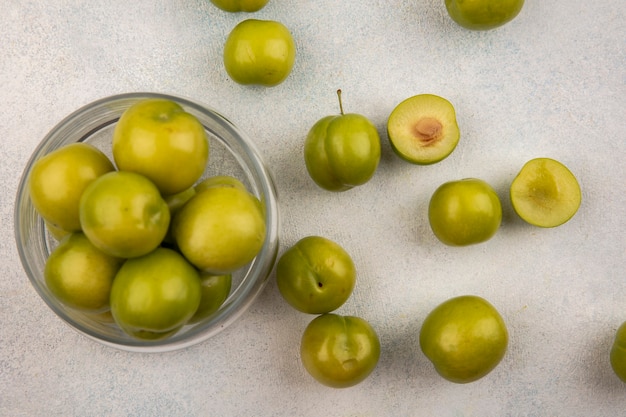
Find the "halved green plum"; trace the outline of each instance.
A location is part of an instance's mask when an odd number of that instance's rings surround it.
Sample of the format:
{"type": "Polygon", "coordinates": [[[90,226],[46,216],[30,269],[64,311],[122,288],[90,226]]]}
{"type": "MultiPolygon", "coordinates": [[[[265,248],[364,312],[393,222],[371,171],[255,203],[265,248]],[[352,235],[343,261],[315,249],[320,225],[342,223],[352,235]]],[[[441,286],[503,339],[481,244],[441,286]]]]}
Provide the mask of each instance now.
{"type": "Polygon", "coordinates": [[[577,179],[567,167],[558,161],[548,158],[535,158],[525,164],[513,181],[510,187],[510,199],[515,212],[524,220],[533,225],[547,228],[559,226],[571,219],[578,210],[581,203],[581,190],[577,179]]]}
{"type": "Polygon", "coordinates": [[[438,162],[449,156],[456,147],[460,138],[460,132],[457,122],[454,106],[447,100],[439,96],[430,94],[421,94],[406,99],[396,106],[389,117],[387,125],[388,136],[393,149],[400,157],[409,162],[420,165],[426,165],[438,162]]]}

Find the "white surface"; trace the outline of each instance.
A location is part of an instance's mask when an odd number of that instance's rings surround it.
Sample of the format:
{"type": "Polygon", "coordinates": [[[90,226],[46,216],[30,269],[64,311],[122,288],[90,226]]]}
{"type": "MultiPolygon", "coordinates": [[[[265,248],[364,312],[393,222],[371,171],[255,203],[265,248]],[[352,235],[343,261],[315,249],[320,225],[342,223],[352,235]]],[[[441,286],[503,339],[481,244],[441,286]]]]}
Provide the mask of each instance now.
{"type": "Polygon", "coordinates": [[[626,408],[626,387],[611,371],[607,358],[615,329],[626,319],[626,196],[624,158],[626,154],[626,8],[623,0],[528,0],[517,20],[490,32],[470,32],[455,25],[446,15],[443,0],[364,0],[359,2],[275,0],[255,15],[228,15],[206,1],[46,1],[3,1],[0,23],[0,92],[1,216],[0,339],[0,416],[620,416],[626,408]],[[254,139],[274,173],[280,197],[283,224],[281,252],[303,236],[317,233],[337,241],[352,254],[360,274],[354,294],[338,312],[361,316],[371,322],[381,337],[382,357],[372,377],[354,388],[336,391],[317,384],[303,370],[298,357],[299,338],[310,317],[292,310],[280,297],[273,278],[258,301],[242,319],[215,338],[187,350],[165,354],[131,354],[103,347],[77,334],[54,316],[33,290],[18,260],[13,235],[13,203],[18,181],[28,157],[49,129],[76,108],[107,95],[135,91],[154,91],[187,96],[215,107],[254,139]],[[466,385],[451,384],[438,376],[418,348],[418,333],[424,316],[446,298],[467,293],[484,296],[500,310],[510,329],[510,349],[498,368],[482,380],[466,385]],[[304,136],[316,120],[337,111],[335,89],[342,88],[345,111],[365,114],[379,127],[384,155],[377,173],[369,184],[339,195],[319,190],[307,176],[301,154],[304,136]],[[504,220],[500,232],[488,243],[466,248],[449,248],[436,241],[427,225],[426,206],[432,191],[444,181],[471,176],[482,178],[494,185],[503,200],[504,220]],[[228,79],[222,67],[221,48],[229,29],[246,17],[280,20],[291,29],[298,46],[297,64],[287,81],[272,89],[239,86],[228,79]],[[455,103],[463,139],[452,156],[435,166],[419,167],[403,162],[391,152],[385,133],[386,118],[396,104],[411,95],[429,92],[455,103]],[[532,227],[517,219],[508,202],[508,185],[524,162],[542,155],[563,161],[578,176],[584,193],[581,209],[569,223],[549,231],[532,227]]]}

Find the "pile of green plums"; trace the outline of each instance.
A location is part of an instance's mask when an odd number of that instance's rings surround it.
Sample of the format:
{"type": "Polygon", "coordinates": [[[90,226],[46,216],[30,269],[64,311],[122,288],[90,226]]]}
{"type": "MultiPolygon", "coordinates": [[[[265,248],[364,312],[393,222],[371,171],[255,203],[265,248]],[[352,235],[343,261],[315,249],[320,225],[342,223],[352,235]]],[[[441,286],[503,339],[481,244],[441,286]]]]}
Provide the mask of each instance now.
{"type": "MultiPolygon", "coordinates": [[[[300,240],[285,251],[278,261],[276,268],[276,278],[279,291],[287,303],[300,312],[317,315],[305,329],[301,338],[300,355],[302,363],[307,372],[322,384],[336,388],[343,388],[353,386],[365,380],[375,368],[380,356],[380,342],[376,333],[368,322],[358,317],[332,313],[344,304],[350,296],[355,285],[357,273],[351,257],[340,245],[326,238],[318,236],[309,236],[300,240]]],[[[508,333],[504,320],[494,306],[481,297],[466,295],[450,299],[437,306],[425,319],[420,332],[420,348],[443,378],[456,383],[469,383],[484,377],[498,365],[505,355],[508,344],[508,333]]]]}
{"type": "MultiPolygon", "coordinates": [[[[116,126],[112,140],[113,161],[90,144],[75,143],[56,150],[35,163],[28,182],[31,201],[51,234],[60,240],[45,265],[44,278],[51,293],[67,306],[95,315],[108,312],[123,331],[139,339],[166,339],[187,324],[195,323],[213,314],[230,294],[232,273],[256,257],[265,239],[264,207],[237,178],[218,176],[200,180],[209,160],[209,144],[202,124],[176,103],[166,100],[146,100],[127,109],[116,126]]],[[[299,312],[315,315],[302,334],[299,356],[306,371],[321,384],[338,388],[349,387],[364,381],[374,370],[380,358],[380,341],[373,327],[363,318],[335,313],[349,298],[355,288],[357,273],[352,257],[340,245],[322,236],[307,236],[285,251],[276,264],[277,287],[285,301],[299,312]]],[[[448,299],[434,308],[423,321],[419,336],[420,349],[443,378],[460,384],[483,378],[501,362],[509,344],[505,321],[494,306],[480,296],[466,295],[448,299]]],[[[338,89],[339,114],[324,117],[311,127],[304,143],[304,160],[309,177],[321,188],[339,193],[367,183],[374,176],[381,158],[380,136],[374,123],[358,113],[344,113],[341,93],[338,89]]],[[[416,165],[428,165],[444,161],[454,151],[461,137],[453,103],[435,94],[417,94],[399,103],[390,114],[385,128],[392,149],[401,159],[416,165]]],[[[502,220],[502,206],[498,194],[488,183],[474,177],[442,183],[432,194],[428,208],[428,220],[434,235],[446,245],[464,246],[488,241],[498,230],[502,220]]],[[[226,39],[223,52],[224,68],[231,79],[240,84],[272,87],[282,83],[290,74],[296,59],[296,45],[288,28],[272,20],[245,19],[235,26],[226,39]]],[[[561,163],[551,158],[537,158],[526,162],[510,185],[510,199],[515,212],[528,223],[542,227],[555,227],[568,221],[580,207],[581,191],[575,176],[561,163]]],[[[446,9],[455,23],[472,30],[494,29],[514,19],[522,9],[524,0],[445,0],[446,9]]],[[[614,371],[626,381],[626,323],[618,330],[610,357],[614,371]]],[[[269,0],[210,0],[217,7],[227,12],[255,12],[265,7],[269,0]]]]}
{"type": "Polygon", "coordinates": [[[300,240],[282,254],[276,265],[276,278],[279,291],[288,304],[300,312],[317,315],[308,325],[301,336],[300,355],[302,363],[307,372],[322,384],[336,388],[343,388],[353,386],[365,380],[375,368],[380,356],[380,343],[377,333],[367,321],[359,317],[332,313],[346,302],[352,293],[356,282],[357,273],[353,260],[343,247],[335,242],[321,236],[308,236],[300,240]]]}
{"type": "MultiPolygon", "coordinates": [[[[351,386],[365,379],[374,368],[380,353],[380,345],[376,334],[368,323],[358,318],[330,313],[345,303],[354,288],[356,276],[354,265],[346,251],[334,242],[318,236],[311,236],[301,240],[286,251],[277,263],[276,276],[279,291],[290,305],[301,312],[320,315],[306,328],[301,341],[301,360],[306,370],[321,383],[336,387],[351,386]],[[357,335],[367,343],[356,344],[357,335]]],[[[478,296],[461,296],[446,301],[432,311],[424,322],[420,335],[420,347],[444,378],[459,383],[475,381],[488,373],[501,361],[507,348],[508,334],[503,319],[491,304],[478,296]]],[[[367,117],[354,113],[344,113],[340,90],[338,90],[340,114],[323,117],[309,129],[304,145],[304,160],[308,174],[315,184],[326,191],[342,192],[367,183],[374,175],[381,159],[381,146],[378,131],[367,117]]],[[[454,106],[443,97],[431,94],[420,94],[408,98],[396,106],[388,118],[387,133],[391,148],[401,159],[417,165],[429,165],[442,161],[454,151],[461,137],[454,106]]],[[[432,193],[428,209],[428,220],[434,235],[443,243],[453,246],[465,246],[487,241],[496,233],[502,223],[502,206],[498,193],[486,182],[475,177],[445,182],[432,193]]],[[[247,19],[236,26],[227,38],[224,50],[224,65],[229,76],[238,83],[274,86],[281,83],[289,75],[295,60],[295,45],[288,29],[278,22],[247,19]]],[[[564,223],[574,215],[580,204],[580,189],[574,175],[560,162],[547,158],[538,158],[527,162],[511,184],[510,197],[515,212],[528,223],[543,227],[553,227],[564,223]]],[[[453,20],[461,26],[474,30],[494,29],[514,19],[523,8],[524,0],[445,0],[446,9],[453,20]]],[[[231,12],[260,10],[267,1],[212,0],[218,7],[231,12]]]]}
{"type": "Polygon", "coordinates": [[[59,241],[47,260],[44,270],[45,283],[54,297],[69,307],[91,314],[110,313],[116,324],[126,333],[140,339],[162,339],[173,335],[186,324],[198,322],[214,313],[226,299],[231,289],[232,273],[250,262],[260,251],[266,236],[265,214],[262,203],[237,178],[225,176],[202,178],[209,159],[209,142],[204,128],[197,118],[172,101],[164,99],[145,99],[131,106],[124,112],[115,126],[112,139],[113,162],[102,151],[87,143],[73,143],[55,150],[35,162],[28,180],[28,191],[36,211],[43,218],[48,229],[59,241]]]}
{"type": "MultiPolygon", "coordinates": [[[[352,113],[345,114],[341,101],[341,90],[338,90],[340,114],[327,116],[315,123],[308,133],[304,146],[304,158],[308,174],[318,186],[326,190],[342,192],[366,183],[373,177],[381,158],[381,147],[379,134],[372,122],[363,115],[352,113]]],[[[396,154],[406,161],[420,165],[426,165],[438,162],[450,155],[459,142],[460,134],[453,105],[447,99],[431,94],[420,94],[405,100],[397,106],[389,116],[387,127],[389,141],[396,154]]]]}
{"type": "MultiPolygon", "coordinates": [[[[442,242],[452,246],[464,246],[484,242],[492,237],[500,227],[502,216],[501,202],[495,190],[488,184],[480,179],[467,178],[460,180],[447,182],[439,187],[432,195],[429,205],[428,215],[431,228],[436,237],[442,242]]],[[[525,163],[512,182],[509,189],[509,197],[514,210],[526,223],[545,228],[555,227],[563,224],[572,218],[581,205],[581,189],[576,178],[567,167],[560,162],[550,158],[535,158],[525,163]]]]}
{"type": "MultiPolygon", "coordinates": [[[[424,321],[420,334],[420,347],[442,377],[457,383],[472,382],[485,376],[497,366],[505,355],[508,343],[508,332],[502,317],[490,303],[478,296],[468,295],[450,299],[434,309],[424,321]]],[[[380,159],[380,139],[376,129],[366,117],[355,114],[344,114],[339,90],[340,114],[322,118],[311,128],[304,142],[304,160],[309,175],[318,186],[329,191],[342,192],[364,184],[372,178],[380,159]]],[[[329,244],[316,247],[313,243],[316,239],[304,239],[286,252],[277,265],[278,288],[285,299],[298,310],[314,314],[324,314],[342,305],[349,295],[353,283],[345,277],[355,275],[345,264],[347,254],[329,244]]],[[[434,235],[447,246],[464,246],[485,242],[495,235],[502,223],[502,204],[496,191],[485,181],[474,177],[445,182],[435,190],[429,202],[428,219],[434,235]]],[[[454,107],[448,100],[433,94],[419,94],[403,101],[394,108],[387,121],[387,135],[393,151],[404,160],[417,165],[429,165],[442,161],[452,153],[459,142],[460,132],[454,107]]],[[[510,185],[510,199],[515,212],[528,223],[543,227],[555,227],[568,221],[580,207],[581,193],[576,177],[561,163],[551,158],[537,158],[526,162],[510,185]]],[[[311,359],[311,355],[329,357],[330,353],[311,348],[309,338],[303,337],[302,360],[309,373],[327,385],[338,386],[336,379],[341,371],[341,365],[334,362],[330,369],[311,359]],[[321,374],[335,372],[334,379],[321,374]]]]}
{"type": "MultiPolygon", "coordinates": [[[[341,192],[366,183],[373,177],[381,157],[380,137],[375,126],[364,116],[352,113],[344,114],[339,89],[340,114],[321,118],[310,130],[304,142],[304,160],[309,176],[319,187],[331,191],[341,192]]],[[[393,151],[403,160],[418,165],[429,165],[442,161],[454,151],[460,140],[460,129],[457,122],[455,109],[451,102],[444,98],[433,94],[418,94],[402,101],[392,111],[387,122],[387,135],[393,151]]],[[[444,183],[435,190],[429,202],[428,219],[434,235],[443,243],[453,246],[464,246],[484,242],[493,237],[502,223],[502,206],[498,194],[487,182],[476,178],[465,178],[444,183]]],[[[568,221],[578,210],[581,200],[581,191],[576,178],[566,166],[552,158],[535,158],[525,164],[510,185],[510,198],[515,212],[528,223],[542,227],[555,227],[568,221]]]]}
{"type": "MultiPolygon", "coordinates": [[[[296,58],[296,46],[292,35],[286,26],[277,21],[248,18],[237,24],[228,35],[223,50],[223,61],[225,70],[231,79],[240,84],[271,87],[282,83],[291,72],[296,58]]],[[[450,17],[460,26],[473,30],[485,30],[497,28],[514,19],[520,13],[525,0],[445,0],[445,7],[450,17]]],[[[250,13],[259,11],[266,6],[269,0],[210,0],[214,5],[224,11],[234,13],[243,12],[250,13]]],[[[425,129],[432,128],[425,125],[425,129]]]]}

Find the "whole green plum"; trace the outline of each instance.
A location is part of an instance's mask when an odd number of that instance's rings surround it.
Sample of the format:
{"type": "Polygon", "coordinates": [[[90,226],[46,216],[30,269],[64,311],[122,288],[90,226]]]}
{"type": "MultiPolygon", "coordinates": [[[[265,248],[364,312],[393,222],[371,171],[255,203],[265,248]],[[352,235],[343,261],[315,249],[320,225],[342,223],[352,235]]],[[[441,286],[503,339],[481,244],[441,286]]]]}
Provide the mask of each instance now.
{"type": "Polygon", "coordinates": [[[445,0],[446,9],[453,20],[461,26],[473,30],[486,30],[495,28],[501,26],[515,18],[520,12],[524,4],[524,0],[445,0]]]}
{"type": "Polygon", "coordinates": [[[223,10],[229,12],[255,12],[260,10],[267,4],[269,0],[210,0],[214,5],[223,10]]]}
{"type": "Polygon", "coordinates": [[[270,20],[248,19],[236,25],[227,37],[224,47],[223,55],[224,65],[227,72],[231,79],[240,84],[249,85],[276,86],[284,81],[292,71],[296,57],[296,44],[289,30],[280,22],[270,20]]]}
{"type": "Polygon", "coordinates": [[[462,246],[484,242],[492,237],[500,227],[502,216],[502,209],[500,200],[494,189],[483,180],[471,178],[447,182],[440,186],[433,194],[429,203],[428,214],[430,226],[436,237],[445,244],[452,246],[462,246]]]}
{"type": "Polygon", "coordinates": [[[457,383],[467,383],[475,381],[490,373],[502,360],[506,352],[508,344],[508,332],[503,319],[495,307],[481,297],[470,295],[465,295],[452,298],[442,303],[430,312],[424,321],[420,331],[419,340],[421,349],[425,355],[432,363],[439,374],[447,380],[457,383]]]}
{"type": "Polygon", "coordinates": [[[232,284],[232,274],[216,275],[204,272],[200,272],[201,284],[201,299],[200,304],[195,314],[189,321],[189,323],[196,323],[208,317],[214,313],[219,309],[229,296],[232,284]]]}
{"type": "Polygon", "coordinates": [[[107,254],[122,258],[131,258],[147,254],[159,246],[166,236],[170,223],[170,212],[167,204],[154,184],[142,175],[124,171],[114,171],[100,176],[87,187],[81,196],[79,210],[80,223],[84,233],[94,245],[107,254]]]}
{"type": "Polygon", "coordinates": [[[111,310],[114,320],[126,333],[140,339],[157,340],[166,338],[174,334],[191,319],[199,307],[201,298],[201,284],[199,272],[178,252],[165,248],[158,248],[148,254],[137,258],[126,260],[115,276],[111,290],[110,301],[111,310]]]}
{"type": "Polygon", "coordinates": [[[114,165],[104,153],[90,144],[79,142],[63,146],[42,157],[33,164],[28,180],[28,188],[30,197],[34,207],[37,212],[58,236],[66,232],[73,232],[81,230],[79,215],[79,205],[82,194],[89,184],[104,174],[115,170],[114,165]]]}
{"type": "Polygon", "coordinates": [[[112,142],[112,149],[114,160],[119,170],[138,173],[150,179],[164,195],[178,194],[192,187],[204,172],[209,158],[209,142],[203,125],[194,115],[188,112],[178,103],[168,99],[144,99],[127,108],[115,126],[112,142]]]}
{"type": "Polygon", "coordinates": [[[304,159],[308,173],[315,183],[322,188],[331,191],[345,191],[369,181],[377,169],[381,155],[381,147],[379,134],[373,123],[363,115],[352,113],[345,114],[341,102],[341,90],[337,90],[341,110],[339,115],[326,116],[313,125],[306,138],[304,148],[304,159]]]}
{"type": "Polygon", "coordinates": [[[293,307],[302,312],[310,314],[318,314],[330,312],[342,306],[352,293],[356,280],[356,269],[354,263],[348,253],[338,244],[326,238],[319,236],[309,236],[302,239],[283,253],[276,265],[276,277],[279,290],[284,299],[293,307]]]}
{"type": "Polygon", "coordinates": [[[343,316],[335,314],[322,314],[311,321],[302,335],[300,350],[302,363],[308,373],[320,383],[333,388],[345,388],[353,386],[365,380],[377,366],[380,356],[381,348],[378,336],[372,326],[364,319],[353,316],[343,316]]]}
{"type": "Polygon", "coordinates": [[[258,198],[244,189],[227,185],[211,186],[198,192],[174,215],[172,223],[172,235],[180,251],[197,269],[217,275],[228,274],[252,261],[262,248],[267,232],[263,207],[258,198]]]}
{"type": "Polygon", "coordinates": [[[44,276],[47,287],[59,301],[70,307],[88,312],[103,312],[109,308],[109,298],[113,281],[124,260],[106,254],[95,247],[82,232],[74,232],[64,237],[50,255],[47,260],[44,269],[44,276]]]}

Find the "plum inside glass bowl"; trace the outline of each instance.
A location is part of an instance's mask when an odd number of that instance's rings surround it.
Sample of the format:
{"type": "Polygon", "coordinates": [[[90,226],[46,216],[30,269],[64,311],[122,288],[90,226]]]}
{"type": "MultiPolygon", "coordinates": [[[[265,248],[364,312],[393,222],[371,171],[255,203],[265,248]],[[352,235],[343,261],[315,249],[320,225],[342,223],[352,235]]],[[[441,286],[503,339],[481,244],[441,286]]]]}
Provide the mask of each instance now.
{"type": "Polygon", "coordinates": [[[25,271],[34,288],[56,315],[80,333],[100,343],[127,351],[150,352],[170,351],[190,346],[205,340],[223,330],[245,312],[264,288],[275,262],[278,248],[279,218],[276,192],[271,175],[254,144],[230,122],[218,113],[208,107],[180,97],[153,93],[129,93],[105,98],[82,107],[64,119],[48,133],[36,149],[27,164],[21,178],[16,199],[14,225],[17,248],[25,271]],[[121,330],[108,314],[91,314],[69,308],[57,300],[46,286],[43,272],[46,260],[58,242],[48,232],[43,220],[37,213],[30,198],[27,185],[29,174],[35,161],[54,150],[74,142],[87,142],[97,147],[112,159],[111,146],[113,131],[117,122],[124,111],[134,103],[147,98],[162,98],[175,101],[200,121],[205,128],[210,145],[210,155],[207,167],[201,179],[216,175],[228,175],[237,178],[264,204],[267,234],[260,252],[250,263],[232,274],[232,289],[227,299],[216,313],[199,322],[187,325],[174,335],[162,340],[141,340],[128,335],[121,330]]]}

